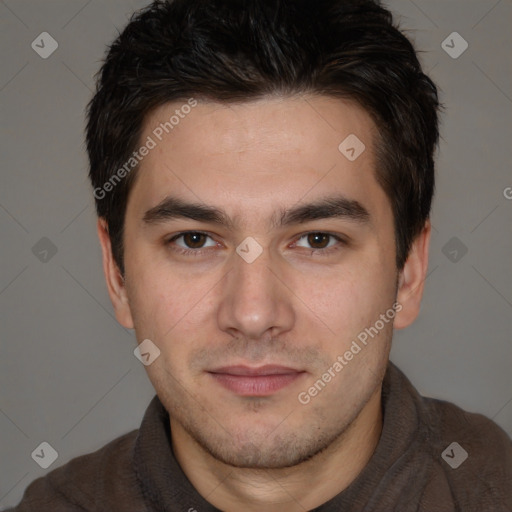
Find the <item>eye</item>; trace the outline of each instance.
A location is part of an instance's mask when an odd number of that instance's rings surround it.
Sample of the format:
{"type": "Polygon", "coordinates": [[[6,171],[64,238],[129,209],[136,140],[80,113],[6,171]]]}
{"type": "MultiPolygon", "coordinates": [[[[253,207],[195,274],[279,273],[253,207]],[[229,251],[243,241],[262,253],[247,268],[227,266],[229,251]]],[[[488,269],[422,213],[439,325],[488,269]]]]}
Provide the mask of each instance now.
{"type": "Polygon", "coordinates": [[[208,234],[201,232],[195,232],[191,231],[177,234],[167,241],[167,245],[174,245],[178,248],[176,250],[184,254],[201,253],[201,250],[210,247],[215,247],[216,243],[208,234]],[[211,240],[210,244],[205,246],[207,239],[211,240]]]}
{"type": "MultiPolygon", "coordinates": [[[[169,239],[166,243],[176,252],[186,255],[201,255],[209,248],[219,245],[207,233],[194,231],[189,231],[176,234],[169,239]]],[[[298,240],[292,245],[295,247],[302,247],[306,249],[311,249],[311,254],[329,254],[339,249],[341,245],[346,245],[346,241],[339,236],[330,233],[322,232],[311,232],[300,236],[298,240]]]]}
{"type": "Polygon", "coordinates": [[[327,253],[338,249],[340,244],[342,245],[346,242],[340,237],[329,233],[321,232],[311,232],[301,236],[294,245],[310,249],[313,249],[313,252],[320,252],[327,253]]]}

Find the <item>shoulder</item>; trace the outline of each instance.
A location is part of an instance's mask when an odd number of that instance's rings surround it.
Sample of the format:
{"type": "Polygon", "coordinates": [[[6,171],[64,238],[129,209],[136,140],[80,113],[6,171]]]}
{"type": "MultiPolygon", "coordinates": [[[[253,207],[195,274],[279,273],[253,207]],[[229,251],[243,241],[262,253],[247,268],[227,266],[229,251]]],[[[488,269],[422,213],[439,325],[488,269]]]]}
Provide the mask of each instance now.
{"type": "Polygon", "coordinates": [[[88,511],[108,509],[108,502],[117,505],[127,500],[136,501],[139,486],[136,477],[132,457],[138,430],[129,433],[115,439],[95,452],[74,458],[66,464],[53,470],[49,474],[34,481],[27,488],[20,504],[15,508],[15,512],[43,511],[48,510],[54,512],[88,511]]]}
{"type": "Polygon", "coordinates": [[[512,510],[512,441],[498,425],[484,415],[468,412],[449,402],[428,398],[422,398],[424,419],[428,441],[427,445],[438,476],[449,488],[456,502],[462,505],[467,502],[468,510],[475,510],[476,501],[483,510],[512,510]],[[508,508],[500,509],[500,505],[508,508]]]}

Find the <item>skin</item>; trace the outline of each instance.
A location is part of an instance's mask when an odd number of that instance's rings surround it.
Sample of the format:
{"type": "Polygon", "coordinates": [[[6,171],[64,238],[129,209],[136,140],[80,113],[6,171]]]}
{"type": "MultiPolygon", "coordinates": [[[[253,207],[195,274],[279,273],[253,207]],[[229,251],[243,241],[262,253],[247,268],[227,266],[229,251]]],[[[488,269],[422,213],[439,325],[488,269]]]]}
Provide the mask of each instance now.
{"type": "MultiPolygon", "coordinates": [[[[402,271],[396,269],[393,217],[389,200],[376,180],[373,141],[378,130],[368,114],[354,103],[326,97],[267,98],[242,104],[199,103],[143,160],[127,205],[125,224],[124,280],[113,259],[104,220],[97,222],[108,288],[119,323],[135,330],[138,342],[150,338],[162,354],[145,370],[169,414],[174,455],[198,492],[218,509],[229,511],[311,510],[344,490],[367,464],[377,444],[382,429],[381,386],[389,355],[393,325],[390,321],[306,406],[298,401],[298,393],[308,390],[351,345],[352,341],[398,301],[401,307],[394,320],[394,328],[403,328],[413,322],[419,311],[428,260],[429,222],[416,239],[402,271]],[[221,386],[208,371],[222,366],[240,364],[255,367],[276,363],[304,371],[293,383],[267,396],[241,396],[221,386]],[[315,201],[338,194],[361,204],[369,214],[367,223],[348,218],[323,218],[281,227],[272,224],[282,210],[315,201]],[[145,222],[144,215],[170,194],[183,200],[221,208],[233,223],[230,227],[182,218],[145,222]],[[337,147],[350,134],[356,134],[367,148],[355,161],[349,161],[337,147]],[[263,253],[248,264],[235,250],[246,237],[255,238],[263,253]],[[185,231],[206,232],[206,237],[169,239],[185,231]],[[310,233],[327,232],[343,238],[344,244],[330,237],[307,238],[310,233]],[[179,250],[189,248],[195,255],[180,254],[179,250]]],[[[160,107],[147,118],[141,141],[160,123],[168,119],[181,102],[160,107]]]]}

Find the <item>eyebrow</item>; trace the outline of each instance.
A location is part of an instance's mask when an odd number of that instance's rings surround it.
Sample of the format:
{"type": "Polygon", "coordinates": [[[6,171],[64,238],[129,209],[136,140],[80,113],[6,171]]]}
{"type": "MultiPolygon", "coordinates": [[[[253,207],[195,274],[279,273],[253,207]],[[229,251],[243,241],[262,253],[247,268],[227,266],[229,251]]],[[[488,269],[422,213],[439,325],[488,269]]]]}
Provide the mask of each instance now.
{"type": "MultiPolygon", "coordinates": [[[[274,215],[271,222],[272,227],[284,227],[321,219],[329,219],[336,218],[363,224],[370,223],[370,215],[367,209],[358,201],[349,199],[343,196],[325,198],[309,203],[287,209],[281,209],[278,216],[274,215]]],[[[235,223],[222,209],[198,203],[191,203],[173,196],[168,196],[157,205],[144,213],[143,220],[147,225],[158,224],[170,220],[180,218],[188,219],[200,222],[215,224],[233,230],[235,223]]]]}

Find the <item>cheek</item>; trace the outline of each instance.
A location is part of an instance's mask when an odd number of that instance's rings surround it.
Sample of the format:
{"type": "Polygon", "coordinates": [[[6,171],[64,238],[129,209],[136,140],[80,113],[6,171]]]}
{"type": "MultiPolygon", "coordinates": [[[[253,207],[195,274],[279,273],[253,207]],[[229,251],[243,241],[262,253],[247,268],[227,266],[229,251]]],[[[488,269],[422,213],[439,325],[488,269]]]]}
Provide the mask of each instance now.
{"type": "MultiPolygon", "coordinates": [[[[184,315],[187,307],[186,288],[180,279],[172,278],[168,272],[164,272],[158,265],[133,261],[126,264],[127,292],[130,306],[134,320],[136,331],[143,336],[156,339],[172,328],[179,318],[184,315]]],[[[152,261],[148,257],[147,261],[152,261]]]]}
{"type": "Polygon", "coordinates": [[[220,277],[212,272],[185,271],[174,268],[167,262],[158,262],[148,257],[130,263],[127,267],[127,287],[128,297],[138,340],[149,338],[157,344],[169,365],[183,354],[193,349],[202,337],[200,332],[212,332],[211,322],[215,317],[213,313],[215,291],[215,286],[220,277]],[[143,260],[152,261],[151,265],[142,265],[143,260]]]}
{"type": "Polygon", "coordinates": [[[371,323],[375,322],[394,300],[394,290],[393,281],[390,277],[389,268],[385,269],[381,262],[374,261],[368,264],[353,265],[350,270],[346,267],[338,272],[322,277],[317,276],[313,279],[307,279],[301,282],[300,291],[296,294],[302,297],[306,297],[305,303],[312,313],[311,318],[321,320],[328,326],[332,334],[339,335],[344,339],[348,336],[352,336],[371,323]]]}
{"type": "MultiPolygon", "coordinates": [[[[222,262],[220,258],[201,255],[180,255],[176,242],[174,250],[163,242],[157,243],[140,242],[139,247],[132,243],[132,250],[131,259],[126,261],[126,267],[137,286],[137,295],[144,297],[143,303],[139,300],[139,306],[147,309],[150,302],[155,315],[170,314],[174,317],[185,315],[192,308],[200,304],[211,295],[217,293],[222,284],[222,278],[230,270],[222,262]]],[[[199,228],[190,229],[169,229],[169,232],[204,230],[199,228]]]]}

